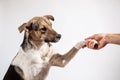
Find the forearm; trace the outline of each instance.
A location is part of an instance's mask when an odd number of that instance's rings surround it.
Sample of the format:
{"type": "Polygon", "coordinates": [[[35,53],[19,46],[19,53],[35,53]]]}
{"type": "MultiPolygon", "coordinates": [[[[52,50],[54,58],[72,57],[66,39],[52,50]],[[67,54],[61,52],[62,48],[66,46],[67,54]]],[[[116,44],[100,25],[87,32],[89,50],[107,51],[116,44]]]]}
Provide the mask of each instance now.
{"type": "Polygon", "coordinates": [[[51,65],[54,66],[64,67],[67,63],[71,62],[70,61],[82,47],[84,44],[85,46],[85,42],[81,41],[83,42],[79,42],[65,54],[63,55],[57,54],[53,55],[51,59],[50,60],[51,65]]]}
{"type": "Polygon", "coordinates": [[[120,34],[106,34],[105,38],[108,43],[115,44],[119,44],[120,46],[120,34]]]}
{"type": "Polygon", "coordinates": [[[63,61],[64,67],[68,62],[69,64],[69,62],[76,54],[84,45],[86,45],[85,41],[81,41],[79,42],[70,50],[64,55],[63,54],[64,59],[63,61]]]}

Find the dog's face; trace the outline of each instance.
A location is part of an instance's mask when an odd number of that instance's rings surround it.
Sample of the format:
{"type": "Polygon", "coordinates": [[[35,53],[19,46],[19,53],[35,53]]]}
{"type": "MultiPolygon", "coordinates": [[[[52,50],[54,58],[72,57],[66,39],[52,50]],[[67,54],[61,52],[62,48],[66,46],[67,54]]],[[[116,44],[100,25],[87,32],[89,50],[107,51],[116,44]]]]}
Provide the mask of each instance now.
{"type": "Polygon", "coordinates": [[[39,17],[35,17],[26,23],[25,23],[18,28],[21,33],[24,29],[26,33],[27,31],[28,37],[28,38],[34,41],[38,41],[53,42],[58,42],[60,40],[61,36],[61,35],[57,33],[53,28],[52,30],[52,25],[50,21],[51,20],[55,21],[54,20],[54,17],[50,15],[45,15],[47,16],[39,17]]]}

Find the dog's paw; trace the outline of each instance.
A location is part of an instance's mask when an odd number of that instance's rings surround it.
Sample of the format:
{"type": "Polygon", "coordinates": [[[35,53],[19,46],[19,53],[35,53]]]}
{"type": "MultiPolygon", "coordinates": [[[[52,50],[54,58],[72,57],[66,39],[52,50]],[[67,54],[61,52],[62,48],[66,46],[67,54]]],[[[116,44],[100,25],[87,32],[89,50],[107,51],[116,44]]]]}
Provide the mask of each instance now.
{"type": "Polygon", "coordinates": [[[80,41],[82,42],[78,42],[74,47],[77,49],[79,49],[86,45],[86,42],[84,41],[80,41]]]}

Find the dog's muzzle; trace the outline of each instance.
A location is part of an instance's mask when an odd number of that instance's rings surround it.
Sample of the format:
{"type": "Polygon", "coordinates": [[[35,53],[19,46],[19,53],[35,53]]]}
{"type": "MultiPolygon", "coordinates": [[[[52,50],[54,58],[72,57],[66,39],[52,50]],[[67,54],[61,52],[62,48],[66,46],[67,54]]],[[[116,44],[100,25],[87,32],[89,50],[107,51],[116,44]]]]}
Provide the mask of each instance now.
{"type": "Polygon", "coordinates": [[[58,42],[61,38],[61,34],[57,34],[54,39],[47,38],[46,37],[45,42],[58,42]]]}
{"type": "Polygon", "coordinates": [[[58,42],[61,38],[61,34],[57,34],[54,42],[58,42]]]}

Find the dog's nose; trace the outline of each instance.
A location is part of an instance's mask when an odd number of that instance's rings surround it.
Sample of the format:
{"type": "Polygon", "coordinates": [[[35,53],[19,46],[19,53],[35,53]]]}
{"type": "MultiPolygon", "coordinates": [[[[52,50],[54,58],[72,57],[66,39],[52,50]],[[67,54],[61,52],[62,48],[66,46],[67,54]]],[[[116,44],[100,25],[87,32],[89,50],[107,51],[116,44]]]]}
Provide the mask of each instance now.
{"type": "Polygon", "coordinates": [[[56,38],[60,39],[61,38],[61,34],[57,34],[56,37],[56,38]]]}

